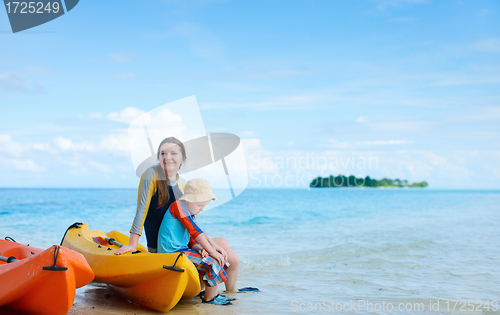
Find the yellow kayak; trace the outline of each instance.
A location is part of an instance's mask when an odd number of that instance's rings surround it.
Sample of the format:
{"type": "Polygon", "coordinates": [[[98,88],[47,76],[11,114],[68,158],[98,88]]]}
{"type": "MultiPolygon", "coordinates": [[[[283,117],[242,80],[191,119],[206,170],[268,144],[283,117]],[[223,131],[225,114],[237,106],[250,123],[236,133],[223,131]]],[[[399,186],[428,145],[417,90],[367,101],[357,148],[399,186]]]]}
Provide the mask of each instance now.
{"type": "Polygon", "coordinates": [[[149,253],[144,246],[138,244],[138,252],[119,255],[113,255],[121,244],[128,244],[129,237],[116,231],[112,231],[106,234],[100,231],[93,231],[89,232],[88,225],[84,223],[76,223],[69,227],[62,241],[62,245],[83,255],[95,274],[95,281],[108,284],[125,298],[140,305],[157,311],[164,312],[168,311],[176,305],[181,298],[190,298],[195,296],[201,291],[197,269],[185,255],[181,253],[155,254],[149,253]]]}

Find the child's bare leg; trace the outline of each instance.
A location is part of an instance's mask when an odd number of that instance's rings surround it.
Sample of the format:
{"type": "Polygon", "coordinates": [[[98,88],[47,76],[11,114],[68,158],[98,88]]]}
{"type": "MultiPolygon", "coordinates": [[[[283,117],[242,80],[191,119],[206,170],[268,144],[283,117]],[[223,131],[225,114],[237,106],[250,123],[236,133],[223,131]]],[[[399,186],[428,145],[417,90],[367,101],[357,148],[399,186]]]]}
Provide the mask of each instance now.
{"type": "Polygon", "coordinates": [[[205,301],[209,301],[213,299],[214,299],[217,294],[217,286],[212,287],[206,286],[205,288],[205,292],[204,299],[205,301]]]}
{"type": "Polygon", "coordinates": [[[203,275],[199,274],[200,288],[200,292],[203,292],[205,289],[205,284],[202,278],[202,276],[203,275]]]}
{"type": "Polygon", "coordinates": [[[227,252],[228,256],[228,261],[230,265],[226,271],[228,278],[225,282],[226,291],[230,292],[231,291],[238,291],[236,285],[239,267],[239,259],[237,255],[230,247],[226,239],[222,238],[213,238],[212,240],[220,246],[227,252]]]}

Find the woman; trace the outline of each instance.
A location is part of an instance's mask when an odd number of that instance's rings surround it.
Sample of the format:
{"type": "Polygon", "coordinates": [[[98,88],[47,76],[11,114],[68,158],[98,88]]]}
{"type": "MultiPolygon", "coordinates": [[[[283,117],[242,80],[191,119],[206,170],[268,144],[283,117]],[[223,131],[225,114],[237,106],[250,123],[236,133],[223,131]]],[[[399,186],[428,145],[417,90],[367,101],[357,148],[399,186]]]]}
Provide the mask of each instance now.
{"type": "MultiPolygon", "coordinates": [[[[186,152],[183,143],[174,137],[170,137],[164,139],[160,144],[157,152],[158,164],[147,169],[141,177],[139,188],[137,207],[136,213],[130,233],[129,244],[119,249],[115,254],[120,255],[132,251],[136,251],[138,242],[143,228],[145,229],[148,249],[150,253],[157,253],[157,248],[158,232],[164,216],[170,205],[181,197],[184,191],[184,185],[180,182],[180,178],[178,172],[181,167],[186,161],[186,152]]],[[[223,238],[214,238],[213,240],[216,244],[215,248],[230,264],[229,268],[226,270],[228,279],[225,283],[226,291],[238,291],[236,286],[239,264],[239,259],[235,252],[230,248],[228,242],[223,238]]]]}

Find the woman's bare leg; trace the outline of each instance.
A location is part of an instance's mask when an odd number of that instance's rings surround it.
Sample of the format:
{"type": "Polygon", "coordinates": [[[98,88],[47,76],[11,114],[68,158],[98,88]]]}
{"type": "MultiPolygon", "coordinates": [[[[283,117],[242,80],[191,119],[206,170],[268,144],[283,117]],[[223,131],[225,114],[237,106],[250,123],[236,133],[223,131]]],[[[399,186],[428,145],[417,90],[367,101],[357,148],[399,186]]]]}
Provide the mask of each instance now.
{"type": "Polygon", "coordinates": [[[234,291],[238,291],[236,285],[238,273],[239,265],[239,259],[236,253],[230,248],[228,243],[226,239],[222,238],[213,238],[212,240],[224,249],[227,253],[228,257],[228,261],[230,265],[226,271],[228,279],[225,283],[226,291],[229,292],[234,291]]]}

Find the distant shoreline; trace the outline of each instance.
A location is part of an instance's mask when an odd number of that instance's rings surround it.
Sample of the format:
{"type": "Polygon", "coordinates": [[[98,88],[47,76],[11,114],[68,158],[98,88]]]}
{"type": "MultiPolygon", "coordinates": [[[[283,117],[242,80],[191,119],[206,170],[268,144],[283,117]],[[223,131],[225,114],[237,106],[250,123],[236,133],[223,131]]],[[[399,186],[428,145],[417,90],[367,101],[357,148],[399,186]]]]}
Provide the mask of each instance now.
{"type": "Polygon", "coordinates": [[[348,177],[341,175],[336,176],[330,175],[329,177],[321,178],[323,177],[318,177],[311,182],[309,186],[312,188],[384,188],[388,189],[397,188],[424,188],[428,187],[428,183],[425,181],[419,183],[415,183],[409,184],[407,180],[402,180],[398,179],[392,180],[393,179],[384,178],[381,180],[371,179],[368,175],[364,178],[358,178],[352,175],[348,177]]]}

